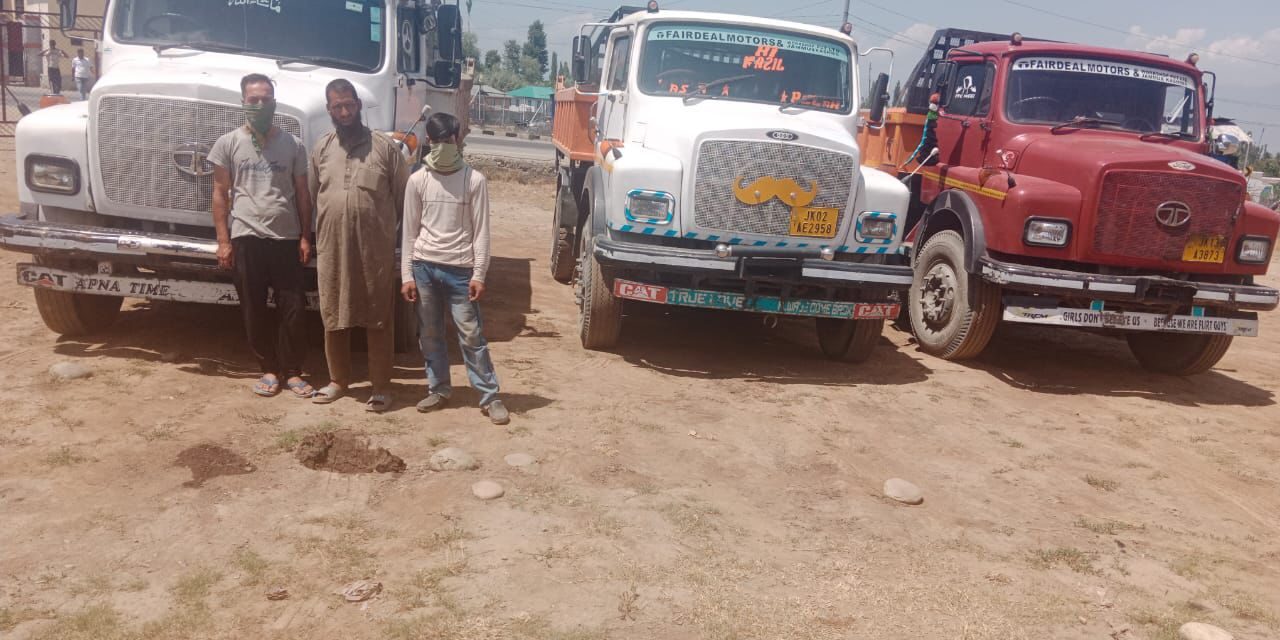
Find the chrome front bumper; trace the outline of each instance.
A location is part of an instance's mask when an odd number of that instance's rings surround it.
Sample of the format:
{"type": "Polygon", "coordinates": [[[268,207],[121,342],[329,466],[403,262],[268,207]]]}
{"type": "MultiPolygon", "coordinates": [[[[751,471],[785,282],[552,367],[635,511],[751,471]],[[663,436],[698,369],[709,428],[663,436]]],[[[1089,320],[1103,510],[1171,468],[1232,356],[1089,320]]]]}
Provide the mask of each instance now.
{"type": "Polygon", "coordinates": [[[2,215],[0,219],[0,247],[7,250],[38,255],[55,252],[72,257],[82,257],[98,259],[152,257],[165,257],[216,262],[217,243],[212,240],[165,234],[156,234],[125,230],[67,224],[49,223],[26,219],[16,215],[2,215]]]}

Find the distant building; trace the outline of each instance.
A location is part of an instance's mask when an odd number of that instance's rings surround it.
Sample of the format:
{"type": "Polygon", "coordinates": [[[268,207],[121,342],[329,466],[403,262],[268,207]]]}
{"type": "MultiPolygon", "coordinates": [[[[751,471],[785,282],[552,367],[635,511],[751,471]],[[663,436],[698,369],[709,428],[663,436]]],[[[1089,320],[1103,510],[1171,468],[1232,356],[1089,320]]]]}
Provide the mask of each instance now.
{"type": "Polygon", "coordinates": [[[540,114],[544,116],[549,113],[551,103],[554,98],[554,89],[550,87],[534,86],[526,86],[514,90],[508,93],[512,101],[511,106],[520,112],[540,114]]]}

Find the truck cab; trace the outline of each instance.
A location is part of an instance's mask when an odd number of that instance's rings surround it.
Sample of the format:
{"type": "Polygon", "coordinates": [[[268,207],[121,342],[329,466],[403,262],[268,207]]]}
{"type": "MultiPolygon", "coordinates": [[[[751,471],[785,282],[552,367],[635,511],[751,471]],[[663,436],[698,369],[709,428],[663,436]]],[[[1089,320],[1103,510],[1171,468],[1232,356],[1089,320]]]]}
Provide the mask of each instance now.
{"type": "Polygon", "coordinates": [[[575,82],[557,91],[554,131],[559,177],[551,272],[560,282],[575,284],[581,310],[582,341],[589,348],[609,348],[619,339],[624,300],[818,318],[819,342],[827,356],[860,361],[869,355],[886,318],[892,318],[911,273],[897,259],[908,191],[889,174],[862,166],[854,134],[859,116],[858,51],[852,37],[838,30],[738,15],[660,10],[653,1],[647,8],[622,8],[606,21],[585,26],[575,45],[575,82]]]}
{"type": "MultiPolygon", "coordinates": [[[[101,44],[102,72],[87,101],[43,109],[21,119],[16,130],[20,212],[0,218],[0,248],[34,254],[34,263],[19,265],[19,282],[33,287],[40,312],[51,330],[66,335],[91,333],[111,325],[125,296],[221,304],[237,304],[229,273],[217,270],[211,204],[213,180],[208,151],[220,136],[244,123],[239,82],[249,72],[265,73],[275,81],[278,107],[274,125],[298,138],[309,149],[333,127],[326,109],[325,85],[336,77],[351,80],[363,100],[365,125],[401,140],[406,154],[415,152],[424,107],[465,116],[471,76],[461,54],[461,25],[458,5],[422,0],[359,0],[351,2],[209,2],[193,0],[115,0],[107,5],[101,44]]],[[[75,3],[69,0],[62,5],[64,20],[74,24],[75,3]]],[[[397,336],[401,347],[412,343],[412,335],[397,336]]],[[[407,332],[414,323],[398,322],[407,332]]]]}
{"type": "Polygon", "coordinates": [[[999,320],[1123,331],[1138,362],[1155,371],[1187,375],[1208,369],[1222,357],[1234,337],[1257,335],[1256,311],[1275,309],[1278,292],[1253,282],[1268,269],[1280,219],[1276,213],[1247,201],[1243,175],[1211,157],[1212,76],[1196,67],[1196,56],[1183,61],[1150,54],[987,34],[943,32],[934,37],[946,54],[921,63],[910,87],[917,106],[931,93],[937,117],[924,116],[915,130],[912,113],[889,114],[884,129],[866,134],[880,137],[878,157],[864,160],[911,176],[915,206],[909,225],[915,278],[909,303],[912,328],[925,351],[953,360],[974,357],[983,350],[999,320]],[[902,141],[923,140],[912,158],[904,157],[902,141]]]}

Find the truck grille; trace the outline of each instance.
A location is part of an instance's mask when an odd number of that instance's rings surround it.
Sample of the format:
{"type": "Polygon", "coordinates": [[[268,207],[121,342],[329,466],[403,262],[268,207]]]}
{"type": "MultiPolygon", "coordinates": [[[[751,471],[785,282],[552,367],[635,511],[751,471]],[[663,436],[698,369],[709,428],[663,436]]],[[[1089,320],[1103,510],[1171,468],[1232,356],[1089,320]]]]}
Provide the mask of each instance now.
{"type": "MultiPolygon", "coordinates": [[[[192,212],[209,212],[211,202],[212,176],[190,176],[180,171],[173,153],[183,145],[204,145],[205,152],[221,136],[244,123],[244,116],[240,106],[175,99],[126,96],[107,96],[100,99],[98,115],[98,158],[107,198],[116,204],[192,212]]],[[[300,138],[302,132],[297,118],[276,114],[274,122],[276,126],[300,138]]]]}
{"type": "Polygon", "coordinates": [[[1233,220],[1243,203],[1243,195],[1240,185],[1228,181],[1200,176],[1152,171],[1114,171],[1104,176],[1093,239],[1094,252],[1103,254],[1142,259],[1152,259],[1177,262],[1181,260],[1188,235],[1199,234],[1230,236],[1233,220]],[[1188,205],[1191,211],[1190,221],[1180,228],[1170,229],[1157,222],[1156,211],[1163,203],[1176,201],[1188,205]]]}
{"type": "Polygon", "coordinates": [[[762,177],[793,180],[807,188],[811,181],[817,181],[819,192],[810,206],[835,208],[841,211],[837,225],[843,224],[852,186],[855,182],[853,156],[843,153],[791,144],[754,141],[711,140],[702,143],[699,150],[695,182],[694,223],[702,228],[723,231],[780,236],[788,236],[790,229],[791,207],[776,198],[759,205],[744,204],[735,197],[734,182],[740,176],[748,183],[762,177]]]}

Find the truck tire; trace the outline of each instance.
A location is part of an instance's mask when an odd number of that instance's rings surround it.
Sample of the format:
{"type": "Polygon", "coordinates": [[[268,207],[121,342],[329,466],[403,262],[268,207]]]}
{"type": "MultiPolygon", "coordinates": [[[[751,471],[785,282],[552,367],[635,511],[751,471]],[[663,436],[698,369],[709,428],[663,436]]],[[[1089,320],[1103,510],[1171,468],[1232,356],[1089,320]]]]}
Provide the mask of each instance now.
{"type": "Polygon", "coordinates": [[[913,282],[908,296],[912,329],[922,350],[926,353],[949,360],[962,360],[978,356],[988,344],[1000,319],[1001,295],[999,287],[979,279],[972,279],[965,266],[963,240],[959,233],[948,230],[937,233],[926,242],[915,263],[913,282]],[[971,282],[976,282],[976,288],[971,288],[971,282]]]}
{"type": "Polygon", "coordinates": [[[79,294],[41,289],[33,289],[39,314],[48,328],[59,335],[71,337],[96,334],[112,326],[118,317],[123,301],[121,297],[79,294]]]}
{"type": "Polygon", "coordinates": [[[395,353],[408,354],[417,353],[419,350],[417,304],[408,302],[397,292],[393,315],[393,341],[395,353]]]}
{"type": "Polygon", "coordinates": [[[579,259],[579,283],[578,294],[580,309],[579,322],[580,336],[583,347],[589,350],[602,350],[612,348],[617,344],[621,331],[623,301],[614,296],[606,283],[598,261],[594,257],[593,246],[594,242],[589,233],[591,228],[589,220],[583,231],[582,248],[579,259]]]}
{"type": "Polygon", "coordinates": [[[560,226],[563,211],[569,207],[573,208],[571,219],[577,220],[576,205],[571,192],[567,185],[558,188],[555,215],[552,224],[552,243],[550,259],[550,271],[554,280],[563,284],[572,284],[575,266],[573,251],[574,243],[573,228],[560,226]]]}
{"type": "Polygon", "coordinates": [[[883,320],[842,320],[823,318],[817,318],[816,325],[819,344],[823,353],[828,359],[852,362],[862,362],[868,359],[881,336],[885,324],[883,320]]]}
{"type": "Polygon", "coordinates": [[[1143,367],[1150,371],[1178,376],[1189,376],[1207,371],[1220,361],[1232,344],[1233,336],[1198,334],[1182,334],[1147,332],[1130,332],[1126,336],[1131,352],[1143,367]]]}

